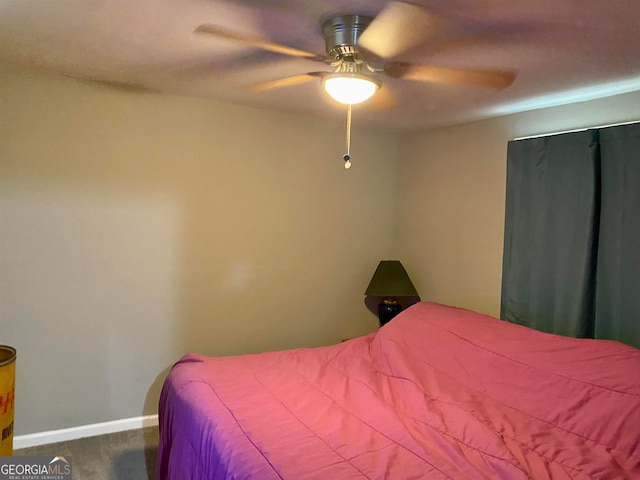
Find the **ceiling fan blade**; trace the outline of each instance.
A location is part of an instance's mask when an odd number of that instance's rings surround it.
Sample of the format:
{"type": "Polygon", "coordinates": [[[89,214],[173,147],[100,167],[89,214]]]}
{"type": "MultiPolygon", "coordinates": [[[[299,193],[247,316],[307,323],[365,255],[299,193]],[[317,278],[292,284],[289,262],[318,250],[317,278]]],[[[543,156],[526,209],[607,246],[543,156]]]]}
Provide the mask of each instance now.
{"type": "Polygon", "coordinates": [[[423,43],[439,30],[442,20],[437,16],[429,12],[425,8],[401,2],[390,2],[372,21],[358,39],[358,45],[380,57],[386,59],[393,58],[423,43]]]}
{"type": "Polygon", "coordinates": [[[308,72],[308,73],[289,76],[274,80],[259,83],[252,86],[252,90],[255,92],[262,92],[270,90],[302,84],[323,76],[328,72],[308,72]]]}
{"type": "Polygon", "coordinates": [[[505,88],[512,84],[516,76],[514,72],[486,69],[464,69],[430,66],[420,65],[398,62],[391,62],[385,65],[384,72],[390,77],[425,82],[444,83],[497,88],[505,88]]]}
{"type": "Polygon", "coordinates": [[[157,93],[161,93],[160,91],[137,83],[124,81],[108,80],[86,77],[65,73],[62,74],[66,76],[80,82],[92,85],[97,85],[124,92],[136,94],[157,93]]]}
{"type": "Polygon", "coordinates": [[[202,33],[240,42],[246,45],[273,52],[285,55],[299,57],[315,61],[325,61],[325,57],[314,53],[270,42],[260,38],[242,34],[228,30],[222,27],[211,24],[204,24],[197,27],[194,31],[196,33],[202,33]]]}

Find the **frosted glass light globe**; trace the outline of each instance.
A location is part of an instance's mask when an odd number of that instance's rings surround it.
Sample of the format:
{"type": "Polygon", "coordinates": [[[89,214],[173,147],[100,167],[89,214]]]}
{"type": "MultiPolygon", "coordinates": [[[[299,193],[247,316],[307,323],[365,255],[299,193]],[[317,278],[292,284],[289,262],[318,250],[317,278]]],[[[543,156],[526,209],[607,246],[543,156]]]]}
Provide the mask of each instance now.
{"type": "Polygon", "coordinates": [[[332,98],[341,103],[348,104],[357,104],[365,101],[371,97],[378,89],[379,85],[373,81],[363,77],[357,76],[351,76],[333,75],[325,77],[323,82],[325,90],[332,98]]]}

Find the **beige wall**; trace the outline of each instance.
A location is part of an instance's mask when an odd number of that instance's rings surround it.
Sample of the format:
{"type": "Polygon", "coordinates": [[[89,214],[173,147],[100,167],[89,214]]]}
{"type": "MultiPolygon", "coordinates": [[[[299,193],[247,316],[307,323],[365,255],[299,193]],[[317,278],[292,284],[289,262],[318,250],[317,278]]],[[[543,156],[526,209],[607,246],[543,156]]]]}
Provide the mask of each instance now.
{"type": "Polygon", "coordinates": [[[4,67],[0,73],[0,342],[17,347],[16,435],[132,417],[155,412],[158,390],[167,368],[187,351],[218,355],[327,344],[376,329],[378,319],[365,309],[363,292],[379,260],[395,256],[397,250],[398,136],[355,126],[352,142],[353,168],[346,172],[341,161],[344,138],[343,123],[250,109],[197,99],[130,94],[4,67]]]}
{"type": "Polygon", "coordinates": [[[638,119],[639,93],[405,135],[356,127],[353,136],[354,167],[347,173],[342,167],[344,124],[187,98],[129,94],[2,66],[0,73],[0,342],[18,347],[16,435],[155,413],[158,391],[167,368],[186,351],[219,355],[328,344],[375,329],[378,320],[363,307],[363,292],[380,258],[401,258],[423,298],[498,315],[499,307],[507,141],[515,137],[638,119]]]}
{"type": "Polygon", "coordinates": [[[559,107],[537,110],[478,122],[404,135],[401,147],[399,219],[399,256],[410,271],[423,299],[460,306],[499,316],[500,301],[507,142],[514,138],[640,119],[640,92],[559,107]]]}

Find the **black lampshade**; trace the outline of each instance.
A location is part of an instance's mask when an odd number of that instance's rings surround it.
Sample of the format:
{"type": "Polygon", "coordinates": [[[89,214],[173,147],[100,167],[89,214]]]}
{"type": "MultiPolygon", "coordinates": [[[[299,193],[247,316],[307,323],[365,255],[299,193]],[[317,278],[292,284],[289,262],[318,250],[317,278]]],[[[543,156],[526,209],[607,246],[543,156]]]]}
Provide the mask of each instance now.
{"type": "Polygon", "coordinates": [[[380,262],[365,292],[366,296],[395,297],[400,297],[417,296],[418,294],[407,273],[400,261],[396,260],[388,260],[380,262]]]}

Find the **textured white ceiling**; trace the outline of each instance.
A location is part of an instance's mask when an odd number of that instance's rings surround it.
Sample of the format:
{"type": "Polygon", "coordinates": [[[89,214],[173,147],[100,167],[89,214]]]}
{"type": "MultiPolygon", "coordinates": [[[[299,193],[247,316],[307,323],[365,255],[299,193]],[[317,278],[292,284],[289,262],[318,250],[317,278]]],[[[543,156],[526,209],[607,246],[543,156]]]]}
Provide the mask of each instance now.
{"type": "MultiPolygon", "coordinates": [[[[320,80],[269,92],[253,93],[248,86],[254,83],[318,69],[318,63],[296,59],[240,45],[233,42],[192,33],[199,24],[212,23],[243,33],[257,35],[281,44],[323,54],[325,50],[318,23],[334,14],[357,13],[375,16],[387,3],[379,0],[238,0],[233,2],[193,0],[0,0],[0,62],[18,63],[79,77],[138,85],[159,92],[215,98],[219,100],[265,108],[344,118],[345,107],[332,103],[321,90],[320,80]]],[[[364,105],[354,109],[354,121],[399,129],[415,129],[462,122],[520,110],[640,89],[640,3],[636,0],[459,0],[413,2],[429,9],[444,20],[442,29],[434,33],[430,42],[402,60],[446,67],[496,68],[516,71],[517,77],[512,86],[500,91],[478,87],[431,84],[388,78],[383,80],[398,98],[398,108],[376,112],[364,105]]]]}

